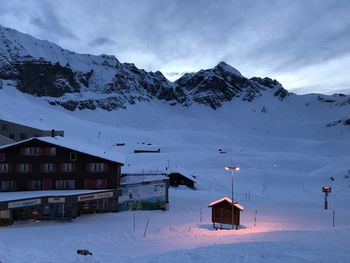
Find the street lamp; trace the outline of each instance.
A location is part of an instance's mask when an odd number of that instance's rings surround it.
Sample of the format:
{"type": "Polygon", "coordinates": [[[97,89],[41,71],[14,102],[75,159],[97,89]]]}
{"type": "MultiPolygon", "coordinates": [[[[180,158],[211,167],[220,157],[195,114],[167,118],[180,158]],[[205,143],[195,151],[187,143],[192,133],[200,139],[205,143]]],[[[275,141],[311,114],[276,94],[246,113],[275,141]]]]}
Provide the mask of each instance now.
{"type": "Polygon", "coordinates": [[[240,169],[240,167],[238,166],[224,166],[225,170],[230,171],[231,171],[231,179],[232,177],[231,184],[231,196],[232,206],[231,204],[232,208],[231,214],[232,222],[232,228],[233,230],[234,221],[233,217],[234,211],[233,213],[234,209],[233,207],[234,199],[233,182],[234,175],[234,171],[239,171],[240,169]]]}

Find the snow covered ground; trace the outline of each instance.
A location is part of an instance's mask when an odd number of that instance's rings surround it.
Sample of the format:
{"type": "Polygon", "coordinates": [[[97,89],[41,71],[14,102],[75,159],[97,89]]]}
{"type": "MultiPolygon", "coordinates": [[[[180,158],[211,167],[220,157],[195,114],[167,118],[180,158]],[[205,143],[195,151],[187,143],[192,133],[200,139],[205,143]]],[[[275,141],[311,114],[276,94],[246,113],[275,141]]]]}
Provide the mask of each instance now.
{"type": "Polygon", "coordinates": [[[169,163],[171,169],[183,167],[197,176],[197,191],[185,188],[171,189],[169,211],[142,211],[92,215],[85,215],[71,222],[20,222],[8,227],[0,228],[0,262],[232,262],[350,262],[350,207],[350,128],[345,126],[325,127],[330,121],[348,117],[349,107],[329,109],[316,103],[304,106],[311,99],[306,96],[302,99],[296,100],[292,97],[282,102],[261,98],[253,104],[246,102],[233,102],[216,111],[196,104],[190,108],[173,107],[157,102],[133,105],[126,110],[107,112],[101,110],[69,112],[63,109],[50,106],[41,99],[23,94],[6,85],[0,91],[0,118],[17,121],[38,127],[63,129],[67,138],[125,155],[126,161],[123,172],[164,170],[169,163]],[[238,165],[242,168],[234,176],[235,199],[245,207],[241,220],[243,227],[239,230],[212,230],[209,205],[211,201],[231,194],[231,174],[223,169],[225,165],[238,165]],[[329,210],[324,210],[321,187],[326,184],[332,185],[332,192],[329,197],[329,210]],[[161,149],[159,154],[134,154],[133,150],[148,146],[161,149]],[[94,256],[81,256],[76,254],[76,249],[90,249],[94,256]],[[136,231],[132,231],[134,214],[136,219],[136,231]],[[262,106],[267,107],[267,113],[261,113],[262,106]],[[335,228],[331,225],[335,211],[335,228]],[[257,211],[257,222],[254,228],[255,211],[257,211]],[[149,225],[145,235],[145,227],[148,219],[149,225]],[[125,146],[114,146],[125,142],[125,146]],[[202,223],[200,216],[202,210],[202,223]]]}

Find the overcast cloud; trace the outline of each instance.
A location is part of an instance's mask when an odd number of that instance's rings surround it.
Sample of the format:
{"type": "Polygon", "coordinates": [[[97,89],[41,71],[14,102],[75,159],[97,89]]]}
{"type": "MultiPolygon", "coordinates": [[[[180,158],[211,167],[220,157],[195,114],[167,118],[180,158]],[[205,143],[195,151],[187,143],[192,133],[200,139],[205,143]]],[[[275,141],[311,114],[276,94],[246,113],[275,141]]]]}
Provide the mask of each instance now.
{"type": "Polygon", "coordinates": [[[122,62],[132,62],[141,68],[154,71],[159,70],[172,80],[176,79],[183,73],[211,67],[223,60],[235,67],[245,76],[267,76],[278,79],[287,89],[300,93],[317,92],[330,93],[341,90],[350,94],[350,1],[302,0],[215,0],[192,1],[184,0],[135,0],[131,1],[103,0],[17,0],[0,0],[0,24],[56,43],[66,48],[80,53],[105,54],[113,54],[122,62]]]}

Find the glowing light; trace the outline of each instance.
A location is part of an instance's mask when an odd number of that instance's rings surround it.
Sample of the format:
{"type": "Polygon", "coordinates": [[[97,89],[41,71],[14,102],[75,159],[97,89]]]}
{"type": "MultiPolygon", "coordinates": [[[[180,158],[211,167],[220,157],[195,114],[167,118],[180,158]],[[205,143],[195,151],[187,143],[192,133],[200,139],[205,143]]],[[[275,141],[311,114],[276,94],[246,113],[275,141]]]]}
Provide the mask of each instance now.
{"type": "Polygon", "coordinates": [[[240,167],[238,166],[225,166],[224,169],[227,170],[232,170],[239,171],[240,169],[240,167]]]}

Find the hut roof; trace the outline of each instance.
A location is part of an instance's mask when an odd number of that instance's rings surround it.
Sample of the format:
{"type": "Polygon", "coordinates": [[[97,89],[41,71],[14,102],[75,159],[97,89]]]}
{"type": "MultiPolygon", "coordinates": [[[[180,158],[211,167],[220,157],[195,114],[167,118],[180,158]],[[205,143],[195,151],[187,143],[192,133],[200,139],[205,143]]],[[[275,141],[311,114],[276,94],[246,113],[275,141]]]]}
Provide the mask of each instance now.
{"type": "Polygon", "coordinates": [[[212,202],[209,205],[209,207],[211,207],[219,203],[227,201],[225,202],[227,202],[231,204],[233,203],[233,207],[234,206],[240,210],[243,211],[244,209],[244,207],[236,202],[232,202],[232,199],[231,199],[227,197],[224,197],[220,199],[212,202]]]}
{"type": "Polygon", "coordinates": [[[177,167],[176,169],[172,170],[171,169],[168,173],[168,177],[171,174],[176,173],[180,174],[185,177],[194,182],[197,183],[196,180],[196,176],[195,176],[189,171],[181,167],[177,167]]]}

